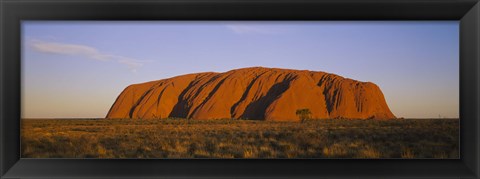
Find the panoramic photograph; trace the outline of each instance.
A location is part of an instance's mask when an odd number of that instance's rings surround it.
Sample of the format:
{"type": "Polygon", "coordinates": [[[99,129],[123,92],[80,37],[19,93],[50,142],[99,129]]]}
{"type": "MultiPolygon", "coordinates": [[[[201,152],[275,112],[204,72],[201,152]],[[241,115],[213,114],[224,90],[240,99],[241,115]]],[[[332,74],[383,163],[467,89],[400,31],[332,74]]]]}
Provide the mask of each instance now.
{"type": "Polygon", "coordinates": [[[21,158],[111,158],[186,159],[193,158],[218,159],[459,159],[459,21],[229,21],[22,21],[21,98],[21,158]]]}

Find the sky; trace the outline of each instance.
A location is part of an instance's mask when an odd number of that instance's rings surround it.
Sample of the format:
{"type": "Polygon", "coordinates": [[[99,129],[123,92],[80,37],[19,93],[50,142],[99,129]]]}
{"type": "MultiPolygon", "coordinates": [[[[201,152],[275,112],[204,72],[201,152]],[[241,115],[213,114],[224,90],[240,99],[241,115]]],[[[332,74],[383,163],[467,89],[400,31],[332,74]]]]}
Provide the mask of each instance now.
{"type": "Polygon", "coordinates": [[[233,69],[257,66],[305,70],[322,71],[357,80],[373,82],[380,87],[391,110],[397,117],[418,118],[459,117],[459,21],[453,21],[246,21],[108,21],[22,21],[22,118],[103,118],[123,89],[128,85],[167,78],[184,74],[210,71],[217,72],[225,72],[233,69]]]}

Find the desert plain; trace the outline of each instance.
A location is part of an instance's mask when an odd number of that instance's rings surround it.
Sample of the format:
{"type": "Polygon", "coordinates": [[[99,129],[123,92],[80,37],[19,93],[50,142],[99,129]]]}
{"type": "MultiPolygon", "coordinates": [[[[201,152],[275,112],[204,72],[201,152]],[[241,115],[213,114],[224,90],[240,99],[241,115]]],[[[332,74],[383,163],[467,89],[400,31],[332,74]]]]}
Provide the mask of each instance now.
{"type": "Polygon", "coordinates": [[[459,119],[434,119],[356,120],[341,119],[331,120],[311,120],[303,122],[286,122],[224,119],[216,120],[192,120],[173,118],[165,119],[143,120],[119,119],[110,120],[104,119],[26,119],[22,120],[21,151],[23,158],[459,158],[459,119]]]}

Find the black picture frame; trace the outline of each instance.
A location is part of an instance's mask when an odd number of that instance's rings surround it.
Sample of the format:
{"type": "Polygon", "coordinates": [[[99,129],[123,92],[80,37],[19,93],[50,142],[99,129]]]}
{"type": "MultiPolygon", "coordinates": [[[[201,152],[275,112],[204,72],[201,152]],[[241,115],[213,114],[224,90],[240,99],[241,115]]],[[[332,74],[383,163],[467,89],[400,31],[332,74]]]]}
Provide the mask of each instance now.
{"type": "Polygon", "coordinates": [[[0,178],[168,178],[339,178],[479,178],[480,167],[479,118],[480,85],[479,81],[480,61],[480,3],[476,0],[299,0],[136,0],[17,0],[0,0],[0,36],[1,42],[0,81],[0,178]],[[460,138],[460,159],[410,159],[406,160],[390,159],[378,159],[374,160],[364,159],[20,159],[20,63],[21,53],[20,46],[21,20],[460,20],[460,138]]]}

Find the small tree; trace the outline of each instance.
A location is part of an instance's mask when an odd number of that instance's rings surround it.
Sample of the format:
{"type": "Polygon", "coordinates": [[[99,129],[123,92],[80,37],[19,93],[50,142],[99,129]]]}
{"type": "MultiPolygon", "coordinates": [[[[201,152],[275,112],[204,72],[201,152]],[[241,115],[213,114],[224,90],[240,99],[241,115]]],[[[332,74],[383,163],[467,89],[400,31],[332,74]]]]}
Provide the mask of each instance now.
{"type": "Polygon", "coordinates": [[[305,109],[299,109],[296,111],[296,115],[298,116],[302,123],[309,119],[310,119],[311,115],[311,111],[307,108],[303,108],[305,109]]]}

